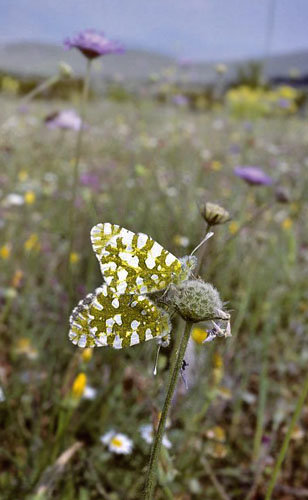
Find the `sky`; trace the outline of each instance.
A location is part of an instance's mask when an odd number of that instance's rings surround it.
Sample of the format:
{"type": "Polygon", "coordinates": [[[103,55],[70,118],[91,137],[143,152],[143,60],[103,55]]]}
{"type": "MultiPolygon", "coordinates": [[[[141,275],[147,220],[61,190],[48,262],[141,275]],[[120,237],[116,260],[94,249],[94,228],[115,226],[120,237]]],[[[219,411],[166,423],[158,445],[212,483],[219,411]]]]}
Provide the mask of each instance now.
{"type": "Polygon", "coordinates": [[[139,48],[194,60],[215,60],[238,59],[254,56],[264,56],[267,52],[274,54],[308,49],[308,0],[0,0],[0,43],[19,41],[41,41],[51,43],[61,43],[64,38],[86,28],[91,28],[103,31],[111,38],[119,40],[128,48],[139,48]]]}

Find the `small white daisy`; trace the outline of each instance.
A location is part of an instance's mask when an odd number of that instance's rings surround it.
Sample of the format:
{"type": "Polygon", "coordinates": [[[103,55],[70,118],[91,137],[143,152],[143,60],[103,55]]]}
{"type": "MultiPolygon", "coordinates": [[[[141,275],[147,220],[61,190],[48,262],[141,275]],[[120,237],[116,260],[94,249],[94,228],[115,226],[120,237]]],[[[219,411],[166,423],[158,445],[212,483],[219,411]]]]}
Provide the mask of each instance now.
{"type": "Polygon", "coordinates": [[[24,197],[19,194],[13,193],[9,193],[11,194],[8,194],[4,201],[5,206],[19,206],[24,204],[24,197]]]}
{"type": "Polygon", "coordinates": [[[100,438],[102,443],[108,446],[109,450],[110,451],[117,454],[124,454],[126,455],[131,453],[133,448],[133,441],[126,436],[127,435],[120,433],[116,433],[113,429],[100,438]]]}
{"type": "MultiPolygon", "coordinates": [[[[145,424],[140,427],[140,433],[143,439],[150,445],[153,441],[153,428],[151,424],[145,424]]],[[[165,434],[162,439],[162,445],[169,449],[173,446],[169,440],[165,434]]]]}

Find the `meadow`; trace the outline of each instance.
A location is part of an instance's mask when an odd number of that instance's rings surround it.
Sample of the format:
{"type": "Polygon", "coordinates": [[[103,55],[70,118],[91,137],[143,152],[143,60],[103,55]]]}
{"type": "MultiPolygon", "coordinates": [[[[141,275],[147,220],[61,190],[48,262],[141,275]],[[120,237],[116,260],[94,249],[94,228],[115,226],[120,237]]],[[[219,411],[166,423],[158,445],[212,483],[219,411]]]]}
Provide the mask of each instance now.
{"type": "Polygon", "coordinates": [[[204,236],[206,224],[199,212],[206,201],[217,203],[230,212],[230,221],[213,227],[214,235],[205,245],[201,276],[217,288],[231,316],[232,337],[202,343],[207,325],[197,323],[190,338],[187,368],[177,386],[159,464],[156,500],[259,500],[264,499],[284,439],[289,432],[286,455],[271,498],[282,500],[308,497],[307,454],[308,405],[306,401],[295,424],[290,427],[307,375],[307,248],[308,126],[306,118],[297,114],[255,117],[234,116],[227,106],[200,112],[172,104],[160,105],[152,99],[122,102],[93,97],[87,109],[75,204],[74,242],[68,265],[70,205],[72,191],[76,130],[49,129],[44,120],[50,112],[80,106],[76,95],[72,102],[37,100],[20,110],[18,97],[0,96],[0,268],[0,423],[0,495],[3,500],[74,499],[141,500],[152,435],[146,434],[145,427],[157,423],[165,395],[174,340],[183,320],[175,317],[171,345],[160,352],[157,377],[153,376],[155,340],[118,351],[108,347],[90,350],[76,347],[68,340],[69,314],[78,301],[102,283],[101,273],[90,243],[90,229],[99,222],[113,222],[137,232],[145,232],[178,257],[189,254],[204,236]],[[258,166],[275,181],[272,186],[250,185],[234,174],[233,168],[245,165],[258,166]],[[127,437],[126,455],[114,451],[105,435],[112,430],[127,437]],[[70,272],[73,288],[67,285],[70,272]]]}

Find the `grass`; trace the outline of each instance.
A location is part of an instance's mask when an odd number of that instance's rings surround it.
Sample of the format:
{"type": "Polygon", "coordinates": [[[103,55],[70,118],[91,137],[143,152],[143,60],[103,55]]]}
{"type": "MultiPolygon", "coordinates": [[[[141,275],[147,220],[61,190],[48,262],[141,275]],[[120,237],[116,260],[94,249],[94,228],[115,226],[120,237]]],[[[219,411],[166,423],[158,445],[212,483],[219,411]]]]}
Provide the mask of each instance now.
{"type": "MultiPolygon", "coordinates": [[[[89,239],[89,231],[96,222],[111,221],[133,230],[146,232],[179,257],[191,252],[205,234],[205,224],[198,212],[203,201],[220,202],[232,215],[232,221],[214,229],[215,234],[207,244],[202,276],[216,286],[232,314],[233,337],[198,346],[191,340],[187,392],[180,380],[167,434],[173,448],[163,448],[159,466],[157,499],[244,499],[254,487],[253,498],[264,498],[305,377],[308,353],[306,344],[307,300],[305,269],[307,262],[307,204],[304,198],[307,187],[307,123],[300,117],[258,119],[249,125],[228,115],[224,109],[200,114],[140,99],[137,105],[102,101],[90,102],[80,167],[72,266],[74,281],[74,304],[101,283],[101,277],[89,239]],[[232,174],[234,165],[258,165],[290,191],[291,203],[276,203],[273,188],[248,186],[232,174]],[[179,235],[189,238],[188,247],[182,247],[179,235]]],[[[139,433],[140,425],[157,421],[167,384],[172,345],[160,354],[158,377],[152,377],[155,345],[151,342],[126,350],[95,349],[90,360],[67,339],[70,304],[65,277],[69,239],[68,222],[74,160],[75,132],[49,131],[41,121],[48,112],[78,103],[33,103],[27,115],[16,114],[17,100],[1,100],[0,177],[0,308],[0,378],[5,400],[0,403],[0,489],[4,499],[25,498],[141,500],[150,449],[139,433]],[[126,434],[135,442],[132,454],[124,456],[112,454],[99,440],[110,428],[126,434]],[[94,400],[73,396],[73,383],[79,373],[86,373],[87,384],[97,390],[94,400]],[[17,193],[26,200],[22,206],[11,206],[7,201],[10,193],[17,193]]],[[[307,427],[307,401],[298,423],[288,434],[287,452],[271,498],[281,499],[285,491],[297,492],[307,488],[306,466],[308,457],[304,437],[307,427]]]]}

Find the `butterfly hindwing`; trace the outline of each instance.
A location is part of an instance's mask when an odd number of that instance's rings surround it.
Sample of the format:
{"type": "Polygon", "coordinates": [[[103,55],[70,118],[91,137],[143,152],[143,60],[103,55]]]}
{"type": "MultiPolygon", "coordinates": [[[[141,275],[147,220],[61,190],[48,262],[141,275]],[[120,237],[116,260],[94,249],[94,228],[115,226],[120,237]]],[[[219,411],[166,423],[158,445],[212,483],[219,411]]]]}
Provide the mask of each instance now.
{"type": "Polygon", "coordinates": [[[179,277],[182,271],[182,266],[180,261],[171,253],[165,249],[148,235],[141,233],[136,234],[122,227],[108,223],[99,224],[92,229],[91,234],[92,245],[99,261],[102,274],[106,283],[114,292],[122,294],[144,294],[162,290],[179,277]]]}
{"type": "Polygon", "coordinates": [[[80,347],[111,346],[115,348],[119,348],[131,346],[157,337],[164,337],[170,332],[171,328],[169,314],[155,305],[149,298],[143,295],[127,294],[115,294],[105,283],[101,287],[81,301],[73,311],[70,320],[70,328],[69,337],[72,342],[80,347]]]}

